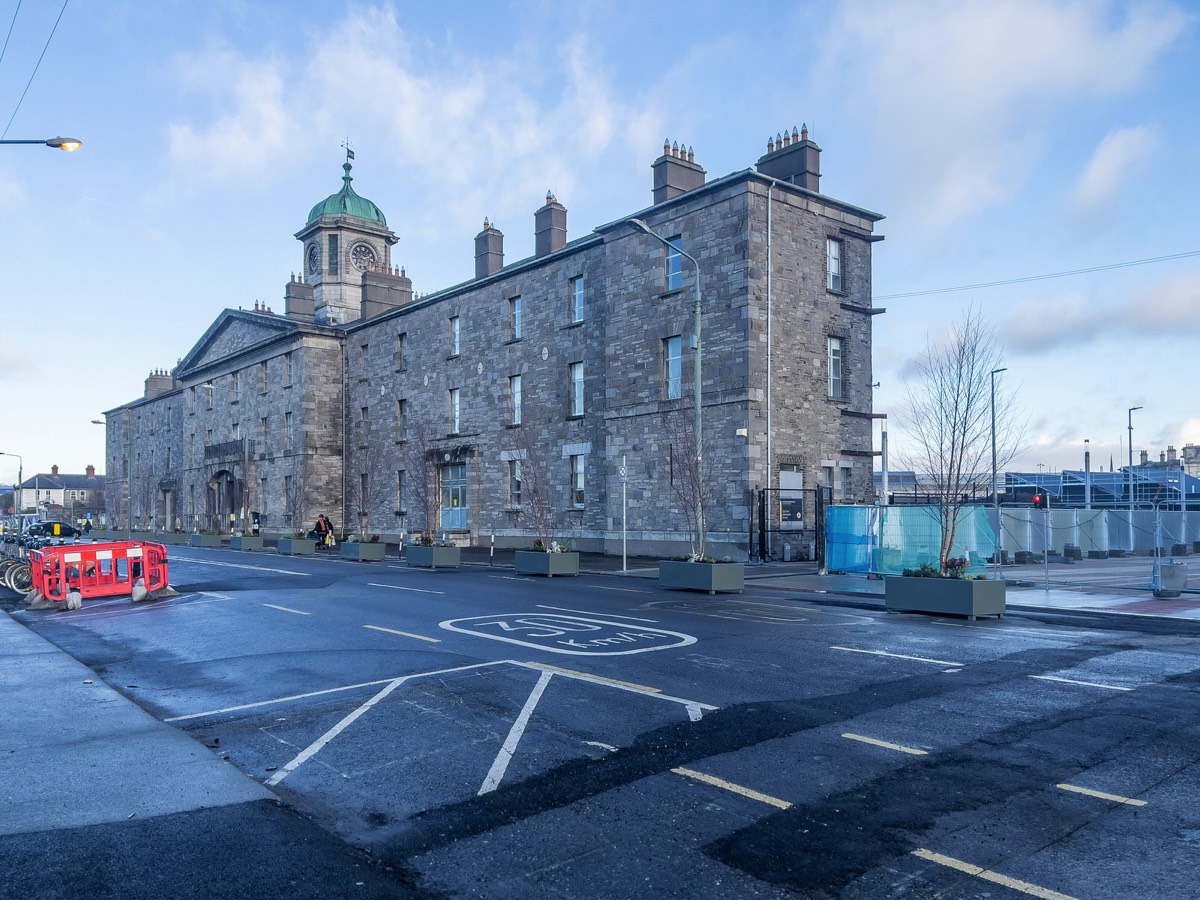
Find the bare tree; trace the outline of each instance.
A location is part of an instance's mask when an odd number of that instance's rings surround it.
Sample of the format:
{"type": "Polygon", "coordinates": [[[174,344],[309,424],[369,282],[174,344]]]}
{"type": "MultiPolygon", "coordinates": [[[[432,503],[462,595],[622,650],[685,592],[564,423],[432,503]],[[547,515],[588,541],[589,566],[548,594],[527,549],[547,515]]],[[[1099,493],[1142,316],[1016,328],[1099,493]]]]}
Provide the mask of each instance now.
{"type": "Polygon", "coordinates": [[[708,512],[712,505],[712,491],[714,483],[714,466],[703,435],[698,453],[696,444],[693,407],[682,407],[663,414],[663,432],[669,442],[668,453],[668,472],[669,490],[682,517],[688,533],[690,557],[693,561],[705,560],[708,512]]]}
{"type": "Polygon", "coordinates": [[[359,536],[364,539],[368,536],[373,512],[379,511],[388,493],[389,480],[383,477],[383,467],[386,457],[384,442],[364,426],[364,431],[360,436],[359,445],[351,455],[351,465],[346,468],[354,473],[348,479],[348,514],[357,514],[359,536]]]}
{"type": "Polygon", "coordinates": [[[554,541],[556,501],[563,497],[566,487],[564,480],[556,479],[551,457],[547,445],[536,440],[537,429],[533,426],[526,410],[523,425],[510,431],[516,472],[520,482],[520,514],[529,521],[535,532],[538,549],[549,550],[554,541]]]}
{"type": "Polygon", "coordinates": [[[429,427],[425,421],[413,417],[407,424],[405,442],[403,446],[402,455],[406,473],[406,487],[412,502],[407,504],[410,515],[414,506],[421,512],[421,536],[424,543],[432,544],[436,530],[439,526],[442,508],[439,478],[439,469],[436,452],[431,443],[429,427]]]}
{"type": "Polygon", "coordinates": [[[309,471],[307,454],[303,452],[293,458],[291,475],[284,479],[284,501],[293,536],[299,537],[304,536],[308,509],[309,471]]]}
{"type": "MultiPolygon", "coordinates": [[[[1003,356],[992,327],[975,308],[969,308],[958,323],[952,323],[942,343],[929,342],[917,365],[917,379],[909,385],[899,419],[911,442],[911,449],[899,454],[902,464],[929,477],[941,532],[939,571],[945,575],[965,499],[983,472],[991,473],[992,428],[991,373],[1003,366],[1003,356]]],[[[1024,424],[1016,421],[1013,391],[998,391],[995,399],[997,470],[1001,470],[1013,459],[1023,439],[1024,424]]]]}

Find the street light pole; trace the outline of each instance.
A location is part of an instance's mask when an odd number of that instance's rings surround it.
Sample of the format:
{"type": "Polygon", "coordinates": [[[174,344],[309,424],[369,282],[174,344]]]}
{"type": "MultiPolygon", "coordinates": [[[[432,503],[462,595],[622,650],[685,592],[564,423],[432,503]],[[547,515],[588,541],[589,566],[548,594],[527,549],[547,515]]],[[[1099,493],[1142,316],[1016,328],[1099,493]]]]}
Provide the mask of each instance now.
{"type": "Polygon", "coordinates": [[[70,152],[77,150],[82,146],[82,141],[74,138],[62,137],[61,136],[48,139],[10,139],[0,140],[0,145],[11,144],[25,144],[29,145],[38,144],[52,148],[70,152]]]}
{"type": "MultiPolygon", "coordinates": [[[[632,226],[659,241],[665,246],[691,261],[695,270],[694,313],[694,334],[693,338],[694,364],[694,435],[696,458],[696,490],[700,490],[702,452],[701,371],[701,317],[702,305],[701,270],[698,260],[693,256],[651,230],[645,222],[636,218],[627,220],[632,226]]],[[[701,498],[696,496],[696,503],[698,551],[702,556],[705,542],[705,523],[701,498]]]]}
{"type": "Polygon", "coordinates": [[[991,441],[993,502],[996,522],[996,541],[993,555],[997,581],[1001,578],[1002,564],[1002,540],[1003,530],[997,484],[998,472],[996,436],[995,397],[995,376],[1008,370],[1004,368],[998,368],[990,371],[991,391],[990,411],[991,415],[991,441]]]}
{"type": "Polygon", "coordinates": [[[1128,451],[1129,499],[1129,521],[1128,525],[1129,539],[1129,548],[1131,555],[1134,550],[1134,526],[1133,522],[1134,510],[1134,489],[1135,485],[1133,471],[1132,436],[1132,411],[1142,410],[1143,406],[1136,406],[1128,409],[1128,426],[1129,442],[1128,451]]]}
{"type": "Polygon", "coordinates": [[[14,503],[18,517],[18,525],[19,533],[23,533],[24,520],[22,510],[22,505],[17,500],[16,490],[21,490],[23,500],[23,490],[21,487],[23,480],[23,457],[19,454],[4,452],[0,452],[0,455],[5,455],[17,457],[19,462],[17,487],[14,491],[14,503]]]}

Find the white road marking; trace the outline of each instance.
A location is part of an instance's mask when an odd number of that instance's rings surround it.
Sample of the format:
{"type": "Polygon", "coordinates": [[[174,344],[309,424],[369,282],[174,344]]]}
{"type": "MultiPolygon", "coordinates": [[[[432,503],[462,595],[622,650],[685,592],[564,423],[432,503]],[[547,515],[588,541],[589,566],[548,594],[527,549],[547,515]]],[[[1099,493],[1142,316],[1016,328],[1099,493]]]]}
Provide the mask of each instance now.
{"type": "Polygon", "coordinates": [[[643,590],[638,589],[620,588],[603,585],[594,585],[595,589],[614,591],[618,592],[637,593],[645,594],[654,593],[653,591],[643,590]]]}
{"type": "Polygon", "coordinates": [[[213,598],[219,600],[232,600],[233,598],[225,595],[209,592],[197,592],[199,595],[213,598]]]}
{"type": "Polygon", "coordinates": [[[1133,688],[1113,685],[1076,680],[1046,675],[1031,675],[1027,677],[1037,679],[1076,685],[1100,688],[1110,690],[1128,692],[1134,690],[1133,688]]]}
{"type": "Polygon", "coordinates": [[[411,676],[402,676],[390,682],[370,699],[340,721],[273,775],[264,783],[268,786],[275,786],[301,765],[316,754],[361,716],[384,699],[411,676]]]}
{"type": "MultiPolygon", "coordinates": [[[[538,608],[557,610],[562,611],[582,613],[590,615],[602,615],[599,613],[589,611],[538,604],[538,608]]],[[[602,613],[609,618],[622,619],[626,619],[657,624],[658,620],[644,618],[625,616],[602,613]]],[[[640,592],[643,593],[651,593],[649,592],[640,592]]]]}
{"type": "Polygon", "coordinates": [[[969,863],[924,849],[911,851],[915,856],[1009,888],[1045,900],[1077,900],[1068,895],[999,874],[969,863]]]}
{"type": "Polygon", "coordinates": [[[716,777],[690,769],[680,767],[670,770],[674,773],[697,780],[784,810],[791,808],[792,803],[716,777]]]}
{"type": "Polygon", "coordinates": [[[1080,787],[1064,783],[1056,784],[1056,787],[1063,790],[1073,792],[1100,799],[1133,806],[1146,806],[1146,801],[1136,799],[1080,787]]]}
{"type": "MultiPolygon", "coordinates": [[[[182,721],[224,714],[342,692],[367,688],[389,683],[394,679],[388,678],[281,697],[228,707],[167,718],[162,721],[169,722],[182,721]]],[[[509,660],[501,660],[427,672],[419,673],[403,677],[422,677],[507,664],[519,664],[509,660]]]]}
{"type": "Polygon", "coordinates": [[[582,673],[575,673],[570,670],[548,667],[538,663],[507,660],[508,663],[540,671],[551,671],[564,677],[602,685],[657,699],[665,700],[684,705],[688,710],[691,721],[699,721],[704,711],[716,711],[719,707],[659,692],[608,679],[598,678],[582,673]]]}
{"type": "Polygon", "coordinates": [[[882,748],[913,755],[928,755],[928,751],[917,748],[910,747],[851,733],[844,733],[840,736],[844,738],[857,741],[882,748]]]}
{"type": "Polygon", "coordinates": [[[367,586],[386,588],[405,591],[440,595],[444,595],[446,592],[406,587],[403,586],[369,582],[367,586]]]}
{"type": "Polygon", "coordinates": [[[830,649],[848,652],[867,654],[899,659],[922,662],[951,667],[964,667],[964,663],[905,655],[876,650],[870,650],[851,648],[832,645],[830,649]]]}
{"type": "Polygon", "coordinates": [[[619,748],[605,743],[593,741],[585,741],[584,744],[590,746],[596,747],[611,752],[617,752],[619,748]]]}
{"type": "Polygon", "coordinates": [[[434,643],[441,642],[440,639],[433,638],[411,633],[374,625],[363,625],[364,628],[388,633],[434,643]]]}
{"type": "Polygon", "coordinates": [[[649,693],[661,693],[661,689],[646,686],[634,683],[564,668],[548,664],[530,662],[530,666],[546,671],[573,676],[586,680],[626,687],[649,693]]]}
{"type": "Polygon", "coordinates": [[[311,613],[273,604],[265,603],[263,605],[266,607],[294,614],[305,616],[311,615],[311,613]]]}
{"type": "Polygon", "coordinates": [[[492,765],[477,795],[481,795],[495,790],[503,777],[535,708],[549,682],[553,676],[551,672],[543,671],[511,729],[502,747],[492,765]]]}
{"type": "Polygon", "coordinates": [[[278,574],[309,576],[313,573],[282,569],[263,566],[216,561],[189,557],[181,557],[171,553],[169,560],[201,565],[239,569],[278,574]]]}

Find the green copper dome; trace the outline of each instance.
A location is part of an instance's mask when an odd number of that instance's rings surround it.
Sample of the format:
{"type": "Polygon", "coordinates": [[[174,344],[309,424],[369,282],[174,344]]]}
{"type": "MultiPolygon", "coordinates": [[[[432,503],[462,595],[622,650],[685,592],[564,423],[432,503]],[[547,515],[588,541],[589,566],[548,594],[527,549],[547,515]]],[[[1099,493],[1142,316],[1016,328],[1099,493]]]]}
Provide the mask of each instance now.
{"type": "Polygon", "coordinates": [[[324,215],[348,215],[378,222],[386,227],[386,219],[382,211],[372,202],[358,195],[351,187],[351,165],[348,160],[344,165],[343,187],[337,192],[314,206],[311,211],[308,220],[310,224],[324,215]]]}

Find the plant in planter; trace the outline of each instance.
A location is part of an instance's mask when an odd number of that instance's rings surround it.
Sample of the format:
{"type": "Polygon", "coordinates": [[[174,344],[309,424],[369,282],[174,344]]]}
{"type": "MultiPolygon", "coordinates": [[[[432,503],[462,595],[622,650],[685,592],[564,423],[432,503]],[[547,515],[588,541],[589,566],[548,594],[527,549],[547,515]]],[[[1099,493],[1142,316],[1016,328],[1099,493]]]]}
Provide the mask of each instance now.
{"type": "Polygon", "coordinates": [[[569,541],[556,539],[554,535],[555,509],[554,499],[560,489],[554,478],[544,446],[535,442],[536,429],[526,420],[525,424],[512,430],[513,448],[508,452],[510,471],[510,511],[528,520],[533,527],[536,537],[532,548],[516,551],[514,561],[516,571],[521,574],[553,575],[577,575],[579,571],[579,553],[571,550],[569,541]]]}
{"type": "Polygon", "coordinates": [[[963,615],[972,620],[981,615],[1005,615],[1006,586],[1003,581],[989,580],[983,575],[967,575],[969,559],[965,557],[948,557],[944,564],[945,574],[930,564],[924,564],[916,569],[904,569],[900,576],[885,575],[885,608],[891,610],[963,615]]]}
{"type": "Polygon", "coordinates": [[[744,564],[727,560],[719,561],[706,554],[706,513],[712,503],[711,491],[715,480],[709,454],[704,453],[703,436],[697,444],[691,411],[679,408],[664,415],[663,432],[669,440],[668,457],[670,465],[669,490],[687,528],[690,554],[684,559],[659,561],[660,586],[670,589],[698,590],[713,594],[720,592],[740,592],[744,586],[744,564]]]}

